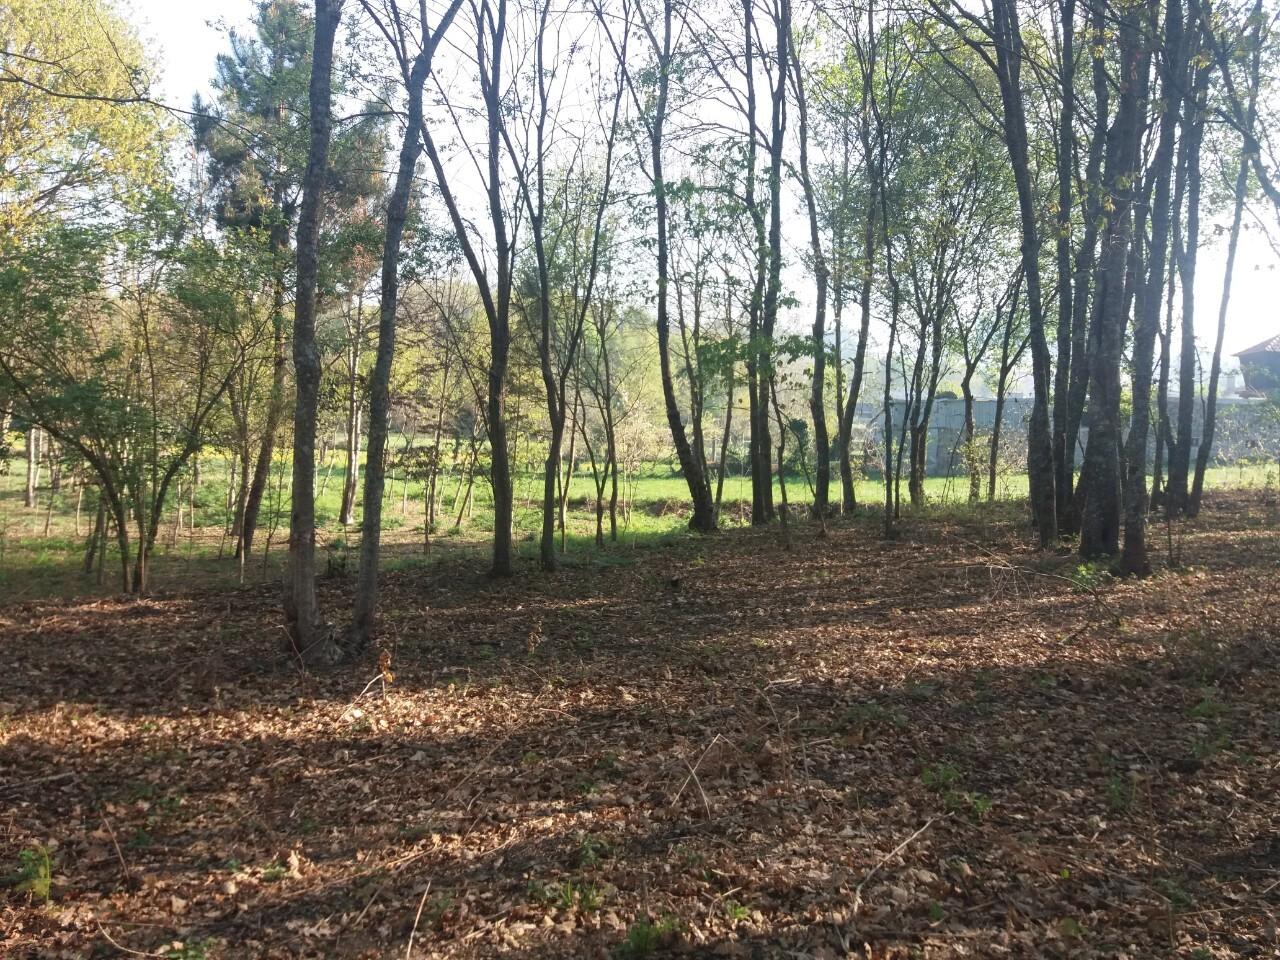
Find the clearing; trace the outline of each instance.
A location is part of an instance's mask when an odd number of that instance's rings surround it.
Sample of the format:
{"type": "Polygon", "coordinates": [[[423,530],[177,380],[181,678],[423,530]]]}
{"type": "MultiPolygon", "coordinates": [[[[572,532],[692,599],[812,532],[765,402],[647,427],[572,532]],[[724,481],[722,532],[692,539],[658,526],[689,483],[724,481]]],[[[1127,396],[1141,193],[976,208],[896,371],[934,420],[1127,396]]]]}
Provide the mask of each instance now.
{"type": "MultiPolygon", "coordinates": [[[[1274,957],[1280,908],[1280,625],[1276,594],[1280,511],[1268,492],[1214,493],[1199,520],[1155,531],[1157,577],[1132,583],[1031,548],[1017,503],[906,519],[897,541],[880,540],[874,515],[834,524],[824,540],[810,524],[793,524],[790,551],[777,527],[637,549],[628,560],[490,583],[474,565],[387,573],[381,609],[392,682],[377,680],[376,656],[326,676],[303,675],[281,652],[276,590],[271,585],[166,594],[147,600],[34,601],[0,608],[0,795],[3,871],[18,878],[0,913],[0,953],[14,957],[320,958],[737,956],[741,957],[1274,957]]],[[[335,619],[345,615],[348,581],[326,580],[321,598],[335,619]]]]}

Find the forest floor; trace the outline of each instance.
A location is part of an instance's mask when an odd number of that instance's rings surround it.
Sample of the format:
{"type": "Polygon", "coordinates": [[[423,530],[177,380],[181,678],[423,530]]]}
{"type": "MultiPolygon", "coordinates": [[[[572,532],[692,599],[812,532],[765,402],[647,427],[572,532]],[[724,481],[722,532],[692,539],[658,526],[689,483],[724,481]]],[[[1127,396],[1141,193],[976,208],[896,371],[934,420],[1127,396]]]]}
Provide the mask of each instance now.
{"type": "MultiPolygon", "coordinates": [[[[0,905],[0,954],[9,957],[331,958],[454,957],[1002,957],[1213,958],[1277,956],[1280,907],[1280,507],[1268,493],[1214,493],[1198,521],[1154,530],[1156,577],[1119,582],[1067,555],[1035,551],[1015,507],[906,519],[897,540],[882,541],[873,515],[833,524],[824,539],[810,523],[760,532],[739,531],[637,552],[633,562],[491,583],[478,567],[388,573],[381,603],[392,682],[381,681],[375,656],[324,676],[304,675],[282,652],[276,589],[260,586],[126,600],[39,601],[0,607],[0,872],[14,875],[0,905]]],[[[337,619],[349,600],[349,581],[326,580],[321,600],[337,619]]]]}

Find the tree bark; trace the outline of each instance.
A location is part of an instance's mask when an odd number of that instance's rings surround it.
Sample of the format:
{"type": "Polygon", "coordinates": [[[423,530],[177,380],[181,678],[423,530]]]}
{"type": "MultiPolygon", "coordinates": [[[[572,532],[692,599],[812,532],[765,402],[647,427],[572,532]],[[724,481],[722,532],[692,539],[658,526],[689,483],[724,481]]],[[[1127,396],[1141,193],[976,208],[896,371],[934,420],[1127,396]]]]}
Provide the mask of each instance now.
{"type": "Polygon", "coordinates": [[[1081,512],[1080,555],[1085,561],[1114,556],[1119,550],[1121,519],[1121,480],[1120,367],[1126,323],[1126,280],[1133,229],[1135,196],[1134,175],[1138,165],[1143,118],[1140,109],[1147,95],[1150,54],[1140,36],[1141,7],[1128,8],[1120,22],[1121,78],[1118,112],[1108,133],[1106,172],[1103,184],[1112,205],[1104,238],[1095,300],[1098,313],[1094,341],[1091,350],[1089,433],[1080,485],[1085,497],[1081,512]]]}
{"type": "Polygon", "coordinates": [[[1126,448],[1127,468],[1124,487],[1124,542],[1120,565],[1121,573],[1145,577],[1150,571],[1145,535],[1148,495],[1146,481],[1148,437],[1151,423],[1151,393],[1155,340],[1158,332],[1169,242],[1171,190],[1177,122],[1185,76],[1184,25],[1180,0],[1167,0],[1166,7],[1161,75],[1161,115],[1159,139],[1149,175],[1155,180],[1150,209],[1151,236],[1145,276],[1135,281],[1143,286],[1135,314],[1132,353],[1132,409],[1126,448]]]}
{"type": "MultiPolygon", "coordinates": [[[[425,7],[421,8],[422,46],[409,67],[407,52],[402,46],[400,58],[409,102],[394,186],[388,202],[382,258],[378,340],[370,384],[368,453],[366,462],[359,574],[349,644],[358,649],[369,644],[376,614],[382,513],[390,407],[390,376],[395,353],[400,251],[412,195],[414,177],[422,148],[423,90],[437,44],[462,2],[454,0],[434,33],[430,32],[425,17],[425,7]]],[[[429,536],[431,506],[427,506],[425,522],[429,536]]]]}
{"type": "MultiPolygon", "coordinates": [[[[1242,145],[1241,158],[1234,189],[1233,219],[1229,234],[1227,258],[1219,307],[1218,324],[1207,392],[1201,442],[1197,452],[1194,477],[1186,511],[1192,516],[1198,515],[1202,503],[1205,475],[1211,454],[1216,426],[1217,398],[1221,369],[1221,358],[1234,269],[1250,175],[1250,162],[1247,142],[1242,145]]],[[[1251,130],[1256,114],[1256,93],[1260,78],[1261,45],[1260,41],[1261,19],[1261,0],[1257,0],[1253,9],[1254,30],[1250,68],[1251,85],[1246,115],[1246,128],[1251,130]]]]}
{"type": "Polygon", "coordinates": [[[825,403],[826,349],[826,318],[829,270],[822,246],[817,203],[808,157],[809,126],[803,74],[799,60],[792,51],[793,78],[799,126],[798,135],[801,183],[803,188],[810,227],[810,242],[815,280],[815,312],[812,330],[813,363],[809,404],[813,427],[815,450],[815,479],[812,512],[815,517],[824,518],[828,510],[830,482],[830,447],[825,403]]]}
{"type": "Polygon", "coordinates": [[[1045,334],[1039,257],[1040,245],[1038,222],[1040,214],[1032,184],[1024,99],[1020,79],[1022,59],[1022,38],[1016,0],[993,0],[992,9],[1006,142],[1017,189],[1022,236],[1021,255],[1027,294],[1033,373],[1034,400],[1028,440],[1028,467],[1031,505],[1042,548],[1051,546],[1058,538],[1053,452],[1049,418],[1050,362],[1045,334]]]}
{"type": "Polygon", "coordinates": [[[330,143],[333,51],[343,0],[316,0],[313,58],[309,91],[310,142],[297,235],[297,260],[293,355],[297,385],[294,424],[294,449],[289,574],[286,580],[284,606],[286,625],[294,652],[305,665],[328,666],[340,659],[343,652],[334,640],[332,627],[322,621],[315,585],[315,513],[314,490],[316,425],[321,368],[315,333],[320,219],[330,143]]]}

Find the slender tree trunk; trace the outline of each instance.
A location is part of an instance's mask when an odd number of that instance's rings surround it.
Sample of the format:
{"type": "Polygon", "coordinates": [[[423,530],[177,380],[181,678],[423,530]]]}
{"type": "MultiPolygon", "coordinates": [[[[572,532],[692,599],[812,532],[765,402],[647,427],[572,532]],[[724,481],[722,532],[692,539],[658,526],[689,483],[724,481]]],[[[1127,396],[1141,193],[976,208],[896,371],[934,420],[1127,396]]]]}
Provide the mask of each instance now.
{"type": "Polygon", "coordinates": [[[705,471],[695,458],[685,430],[677,399],[671,363],[669,307],[669,210],[663,160],[663,144],[672,59],[672,4],[668,0],[663,6],[664,21],[656,103],[650,134],[650,141],[656,215],[657,255],[657,289],[656,322],[661,380],[666,415],[680,465],[690,491],[693,507],[689,528],[699,532],[711,532],[716,526],[714,503],[705,471]]]}
{"type": "Polygon", "coordinates": [[[1031,506],[1042,547],[1050,547],[1058,538],[1053,450],[1049,418],[1050,362],[1045,332],[1039,257],[1040,239],[1038,226],[1040,214],[1031,180],[1031,168],[1024,100],[1020,77],[1023,54],[1017,0],[993,0],[992,9],[1006,142],[1017,189],[1022,237],[1021,256],[1027,290],[1034,399],[1028,439],[1028,466],[1031,506]]]}
{"type": "MultiPolygon", "coordinates": [[[[1058,286],[1057,362],[1055,370],[1052,416],[1056,511],[1060,527],[1070,511],[1073,486],[1073,463],[1068,445],[1068,399],[1072,362],[1072,345],[1073,291],[1071,245],[1072,193],[1075,171],[1075,93],[1074,84],[1075,62],[1075,0],[1060,0],[1062,47],[1061,72],[1062,94],[1055,155],[1058,183],[1058,217],[1056,243],[1058,286]]],[[[971,500],[976,500],[976,485],[971,485],[971,500]]]]}
{"type": "MultiPolygon", "coordinates": [[[[365,478],[359,575],[349,643],[357,649],[367,646],[371,638],[377,606],[378,571],[390,406],[390,376],[395,353],[400,251],[412,195],[414,175],[422,149],[423,90],[436,44],[461,3],[454,2],[433,37],[428,35],[427,23],[419,24],[423,31],[422,46],[404,77],[408,96],[408,109],[394,186],[388,202],[381,269],[378,339],[370,386],[369,438],[365,478]]],[[[430,537],[430,505],[424,523],[430,537]]]]}
{"type": "MultiPolygon", "coordinates": [[[[1191,517],[1198,514],[1202,503],[1205,475],[1211,455],[1216,425],[1217,399],[1221,369],[1221,358],[1235,262],[1242,223],[1244,203],[1247,196],[1250,167],[1248,157],[1242,157],[1235,186],[1233,217],[1229,235],[1227,256],[1219,308],[1218,325],[1207,391],[1201,440],[1196,457],[1194,478],[1187,509],[1191,517]]],[[[1259,56],[1256,45],[1253,53],[1255,68],[1259,56]]]]}
{"type": "Polygon", "coordinates": [[[349,391],[346,430],[346,468],[343,480],[342,498],[339,521],[344,528],[350,527],[354,520],[354,510],[359,481],[360,468],[361,406],[356,379],[358,375],[353,368],[349,381],[349,391]]]}
{"type": "Polygon", "coordinates": [[[726,409],[720,446],[715,495],[715,511],[718,519],[720,515],[725,475],[727,470],[730,438],[733,416],[736,379],[734,371],[731,366],[727,378],[726,409]]]}
{"type": "MultiPolygon", "coordinates": [[[[273,356],[272,383],[262,441],[245,497],[236,555],[243,557],[251,555],[263,497],[267,487],[276,443],[285,409],[287,368],[284,317],[285,280],[282,266],[278,269],[273,288],[272,320],[273,326],[273,356]]],[[[282,224],[272,228],[272,254],[275,262],[282,263],[288,252],[288,226],[282,224]]],[[[276,203],[276,210],[283,206],[283,197],[279,196],[276,203]]]]}
{"type": "Polygon", "coordinates": [[[824,518],[828,511],[830,480],[830,450],[825,401],[826,358],[826,318],[829,270],[822,245],[817,199],[810,170],[808,152],[809,130],[803,73],[799,60],[792,50],[793,79],[799,123],[798,135],[801,179],[810,226],[810,243],[815,281],[815,311],[812,330],[813,365],[809,403],[813,426],[815,449],[815,480],[812,512],[815,517],[824,518]]]}
{"type": "Polygon", "coordinates": [[[1091,348],[1089,435],[1080,484],[1085,496],[1081,514],[1080,556],[1087,560],[1110,557],[1118,553],[1121,522],[1121,481],[1120,366],[1127,317],[1125,281],[1133,230],[1135,195],[1133,172],[1137,167],[1143,119],[1139,111],[1147,95],[1150,52],[1144,52],[1140,36],[1141,7],[1128,9],[1120,24],[1122,76],[1118,111],[1108,136],[1105,188],[1114,208],[1109,216],[1098,273],[1096,338],[1091,348]]]}
{"type": "Polygon", "coordinates": [[[1123,573],[1145,577],[1150,571],[1145,534],[1148,498],[1146,482],[1148,436],[1151,423],[1151,393],[1154,346],[1158,330],[1169,242],[1171,187],[1178,116],[1185,76],[1184,32],[1181,0],[1167,0],[1163,44],[1165,52],[1161,69],[1161,119],[1158,145],[1150,168],[1154,183],[1150,208],[1151,238],[1145,274],[1135,277],[1135,285],[1141,287],[1135,314],[1132,354],[1132,410],[1126,448],[1126,474],[1124,490],[1124,542],[1120,568],[1123,573]]]}
{"type": "MultiPolygon", "coordinates": [[[[1182,293],[1181,302],[1182,308],[1176,434],[1171,446],[1166,508],[1174,516],[1187,512],[1189,504],[1189,480],[1195,403],[1197,392],[1197,371],[1198,359],[1195,336],[1195,289],[1199,234],[1199,212],[1201,192],[1200,152],[1205,122],[1202,99],[1208,76],[1207,68],[1199,68],[1192,91],[1184,103],[1182,134],[1185,144],[1186,208],[1183,242],[1178,253],[1178,267],[1182,293]]],[[[1190,19],[1196,19],[1197,1],[1193,0],[1189,7],[1190,19]]]]}
{"type": "Polygon", "coordinates": [[[38,427],[33,426],[28,429],[26,436],[26,453],[27,457],[26,484],[24,500],[24,506],[32,510],[36,505],[40,471],[40,459],[41,433],[38,427]]]}
{"type": "MultiPolygon", "coordinates": [[[[864,217],[859,300],[860,326],[851,375],[839,424],[840,470],[842,489],[842,510],[850,514],[856,507],[855,482],[852,467],[852,435],[854,419],[864,376],[866,352],[869,336],[876,250],[876,208],[879,192],[878,173],[874,170],[869,174],[871,191],[864,217]]],[[[869,143],[866,152],[870,162],[871,153],[869,143]]]]}
{"type": "Polygon", "coordinates": [[[334,640],[332,628],[322,621],[315,585],[315,513],[314,490],[316,428],[321,367],[315,336],[315,325],[320,219],[330,143],[333,51],[343,0],[316,0],[314,47],[310,84],[310,143],[297,236],[297,267],[293,356],[297,386],[295,410],[289,574],[286,580],[284,607],[286,624],[294,652],[307,665],[327,666],[341,659],[342,651],[334,640]]]}

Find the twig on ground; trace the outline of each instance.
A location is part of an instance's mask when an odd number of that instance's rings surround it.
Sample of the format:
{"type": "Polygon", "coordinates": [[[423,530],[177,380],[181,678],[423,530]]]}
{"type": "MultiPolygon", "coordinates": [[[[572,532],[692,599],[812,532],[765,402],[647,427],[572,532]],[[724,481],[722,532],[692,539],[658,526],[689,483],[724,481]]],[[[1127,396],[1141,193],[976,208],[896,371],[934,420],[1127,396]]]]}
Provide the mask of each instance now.
{"type": "Polygon", "coordinates": [[[859,884],[855,888],[852,907],[853,915],[856,916],[862,904],[861,892],[867,884],[889,860],[900,853],[935,822],[937,818],[932,818],[909,836],[901,843],[877,862],[859,884]]]}
{"type": "Polygon", "coordinates": [[[405,954],[406,960],[410,960],[413,942],[418,928],[427,897],[431,887],[431,881],[429,880],[424,890],[419,903],[412,930],[409,936],[405,954]]]}
{"type": "Polygon", "coordinates": [[[126,884],[132,884],[132,875],[127,863],[123,855],[114,830],[105,814],[102,817],[102,821],[107,830],[112,842],[123,872],[126,884]]]}
{"type": "Polygon", "coordinates": [[[145,952],[133,950],[122,945],[112,938],[100,921],[94,919],[103,937],[115,948],[128,955],[140,957],[155,958],[164,958],[167,954],[145,952]]]}

